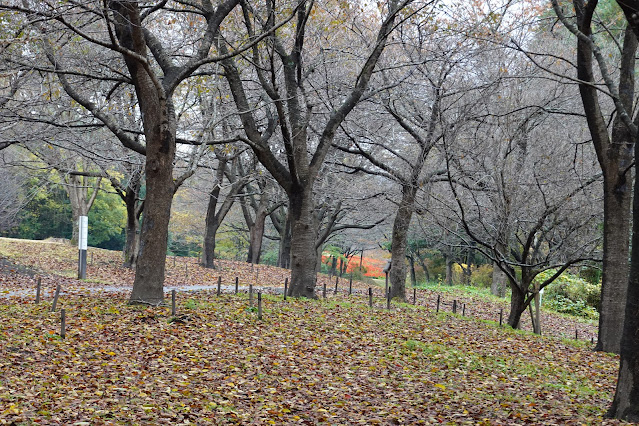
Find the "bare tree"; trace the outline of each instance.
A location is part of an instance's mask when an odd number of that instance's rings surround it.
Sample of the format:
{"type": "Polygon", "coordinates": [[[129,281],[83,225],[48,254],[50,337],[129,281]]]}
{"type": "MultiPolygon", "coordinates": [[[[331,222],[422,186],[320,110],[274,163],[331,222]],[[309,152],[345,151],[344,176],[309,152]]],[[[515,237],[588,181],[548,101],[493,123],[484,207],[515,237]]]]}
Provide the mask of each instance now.
{"type": "MultiPolygon", "coordinates": [[[[254,67],[251,72],[258,80],[262,94],[257,98],[268,99],[274,110],[260,102],[256,105],[249,100],[247,84],[243,80],[241,71],[232,59],[222,61],[225,76],[235,100],[246,137],[245,141],[254,151],[259,160],[285,191],[289,199],[288,215],[291,231],[291,284],[289,288],[290,295],[300,297],[315,297],[317,255],[316,244],[318,224],[314,220],[314,204],[313,188],[340,125],[364,95],[376,65],[385,47],[399,13],[411,0],[386,2],[386,13],[365,58],[356,61],[358,68],[354,81],[339,98],[327,99],[326,109],[318,111],[323,105],[316,100],[311,101],[312,82],[307,79],[314,69],[314,63],[323,59],[321,55],[313,62],[307,57],[310,45],[307,34],[314,31],[312,13],[318,6],[315,2],[302,0],[296,4],[295,24],[277,33],[271,31],[275,23],[275,5],[269,1],[264,9],[257,9],[242,1],[244,24],[250,37],[255,37],[254,21],[270,34],[267,43],[253,47],[251,62],[254,67]],[[278,127],[284,149],[284,159],[267,143],[278,127]],[[256,108],[265,108],[265,124],[261,129],[256,114],[256,108]],[[315,140],[310,132],[318,135],[315,140]],[[290,34],[289,40],[283,38],[290,34]]],[[[222,56],[230,51],[227,40],[220,34],[216,42],[222,56]]],[[[317,45],[314,54],[320,53],[317,45]]]]}
{"type": "Polygon", "coordinates": [[[146,194],[136,275],[130,302],[156,305],[162,302],[168,224],[172,198],[175,191],[173,164],[175,160],[178,119],[173,98],[179,85],[199,69],[216,60],[210,56],[214,33],[240,0],[228,0],[215,6],[208,0],[197,2],[164,1],[153,5],[130,1],[111,1],[105,4],[88,1],[62,3],[45,1],[35,3],[25,0],[21,3],[9,1],[0,6],[0,10],[10,10],[25,14],[24,22],[32,23],[33,31],[28,35],[41,42],[39,47],[51,65],[47,68],[39,63],[27,65],[55,73],[66,93],[113,133],[123,145],[145,155],[146,194]],[[122,90],[126,86],[134,86],[144,136],[142,144],[123,124],[118,115],[126,113],[118,108],[112,111],[108,108],[111,93],[122,90]],[[167,30],[166,25],[184,21],[184,28],[167,30]],[[156,34],[161,31],[171,35],[171,40],[163,40],[156,34]],[[179,14],[184,20],[165,19],[179,14]]]}
{"type": "Polygon", "coordinates": [[[607,26],[606,22],[599,21],[595,16],[596,2],[573,1],[576,20],[568,19],[558,1],[552,0],[553,8],[566,28],[577,37],[577,76],[581,98],[592,139],[604,177],[604,247],[601,309],[597,350],[619,353],[622,334],[620,325],[624,320],[624,304],[628,274],[630,211],[632,192],[632,154],[636,140],[636,134],[628,124],[636,126],[639,121],[639,115],[632,116],[632,111],[636,110],[635,91],[635,57],[637,49],[637,40],[630,27],[624,32],[607,31],[608,36],[622,35],[620,40],[615,39],[613,44],[619,50],[610,58],[619,58],[616,64],[607,64],[602,53],[601,36],[593,37],[593,26],[607,26]],[[619,68],[618,76],[611,73],[611,65],[619,68]],[[603,91],[596,86],[603,83],[609,88],[603,91]],[[606,105],[606,100],[617,109],[612,111],[611,105],[606,105]]]}

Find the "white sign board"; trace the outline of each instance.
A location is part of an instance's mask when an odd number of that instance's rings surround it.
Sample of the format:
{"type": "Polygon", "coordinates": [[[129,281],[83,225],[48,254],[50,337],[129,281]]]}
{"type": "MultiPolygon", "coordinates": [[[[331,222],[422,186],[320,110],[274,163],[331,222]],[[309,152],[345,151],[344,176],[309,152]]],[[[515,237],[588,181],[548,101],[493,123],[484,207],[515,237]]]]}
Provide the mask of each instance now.
{"type": "Polygon", "coordinates": [[[79,221],[79,235],[78,242],[79,250],[87,250],[88,242],[88,216],[80,216],[79,221]]]}

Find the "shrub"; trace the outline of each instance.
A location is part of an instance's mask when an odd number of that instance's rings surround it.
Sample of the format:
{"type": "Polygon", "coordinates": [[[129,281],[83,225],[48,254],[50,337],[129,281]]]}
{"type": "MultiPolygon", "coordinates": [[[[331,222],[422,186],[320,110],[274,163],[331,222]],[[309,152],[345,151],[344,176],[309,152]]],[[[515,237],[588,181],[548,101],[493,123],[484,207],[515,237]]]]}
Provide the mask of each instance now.
{"type": "Polygon", "coordinates": [[[484,264],[473,270],[472,277],[472,281],[476,286],[486,288],[490,288],[492,283],[493,266],[490,264],[484,264]]]}
{"type": "MultiPolygon", "coordinates": [[[[601,284],[592,284],[585,280],[574,275],[564,272],[552,283],[545,288],[542,299],[547,306],[556,311],[589,318],[597,318],[600,301],[601,284]]],[[[555,270],[549,270],[538,275],[535,280],[537,282],[542,282],[554,274],[555,270]]]]}

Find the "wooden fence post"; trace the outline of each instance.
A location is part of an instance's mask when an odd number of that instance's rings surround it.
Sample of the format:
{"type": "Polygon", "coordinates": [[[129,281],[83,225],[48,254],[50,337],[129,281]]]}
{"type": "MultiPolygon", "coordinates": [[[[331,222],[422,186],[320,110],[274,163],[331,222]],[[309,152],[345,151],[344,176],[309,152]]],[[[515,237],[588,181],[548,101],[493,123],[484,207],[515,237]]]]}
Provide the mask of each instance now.
{"type": "Polygon", "coordinates": [[[172,304],[171,315],[174,316],[176,315],[176,291],[174,288],[171,293],[171,302],[172,304]]]}
{"type": "Polygon", "coordinates": [[[334,295],[337,295],[338,291],[338,288],[339,276],[336,275],[336,280],[335,284],[334,295]]]}
{"type": "Polygon", "coordinates": [[[239,290],[239,277],[236,276],[235,281],[235,294],[238,294],[239,290]]]}
{"type": "Polygon", "coordinates": [[[218,277],[217,286],[217,296],[220,296],[221,292],[221,285],[222,277],[220,276],[218,277]]]}
{"type": "Polygon", "coordinates": [[[261,320],[262,320],[262,295],[261,291],[258,291],[258,319],[261,320]]]}
{"type": "Polygon", "coordinates": [[[288,283],[288,277],[285,278],[284,289],[284,299],[286,302],[287,297],[288,283]]]}
{"type": "Polygon", "coordinates": [[[503,324],[503,308],[500,309],[499,320],[499,322],[500,328],[503,324]]]}
{"type": "Polygon", "coordinates": [[[351,271],[349,282],[349,297],[352,293],[352,284],[353,280],[352,277],[352,273],[351,271]]]}
{"type": "Polygon", "coordinates": [[[56,291],[54,296],[54,300],[52,305],[51,312],[55,312],[59,296],[61,288],[61,286],[59,283],[56,288],[56,291]]]}
{"type": "Polygon", "coordinates": [[[413,288],[413,305],[416,305],[416,288],[413,288]]]}
{"type": "Polygon", "coordinates": [[[62,308],[64,309],[61,309],[61,324],[60,335],[62,339],[64,339],[66,334],[66,309],[62,308]]]}
{"type": "Polygon", "coordinates": [[[323,290],[322,294],[324,299],[326,299],[327,291],[327,284],[325,281],[323,284],[323,290]]]}
{"type": "Polygon", "coordinates": [[[389,286],[388,279],[388,270],[387,270],[383,272],[385,272],[385,295],[388,291],[389,286]]]}
{"type": "Polygon", "coordinates": [[[38,277],[37,281],[36,290],[36,295],[35,304],[39,304],[41,296],[41,277],[38,277]]]}
{"type": "Polygon", "coordinates": [[[370,286],[368,289],[369,307],[372,308],[373,306],[373,300],[372,289],[370,286]]]}
{"type": "Polygon", "coordinates": [[[436,312],[438,313],[440,309],[440,295],[438,295],[437,298],[437,305],[436,312]]]}
{"type": "Polygon", "coordinates": [[[253,306],[253,285],[251,284],[249,284],[249,303],[251,309],[253,306]]]}

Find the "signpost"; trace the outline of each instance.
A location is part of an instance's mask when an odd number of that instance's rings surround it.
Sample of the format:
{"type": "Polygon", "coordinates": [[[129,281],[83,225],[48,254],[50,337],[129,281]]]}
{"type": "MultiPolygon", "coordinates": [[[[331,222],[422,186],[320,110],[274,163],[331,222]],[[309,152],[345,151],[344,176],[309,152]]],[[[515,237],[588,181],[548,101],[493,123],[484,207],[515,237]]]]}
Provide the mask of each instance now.
{"type": "Polygon", "coordinates": [[[86,279],[87,253],[88,231],[88,216],[79,216],[79,228],[78,245],[79,249],[78,270],[78,279],[86,279]]]}

